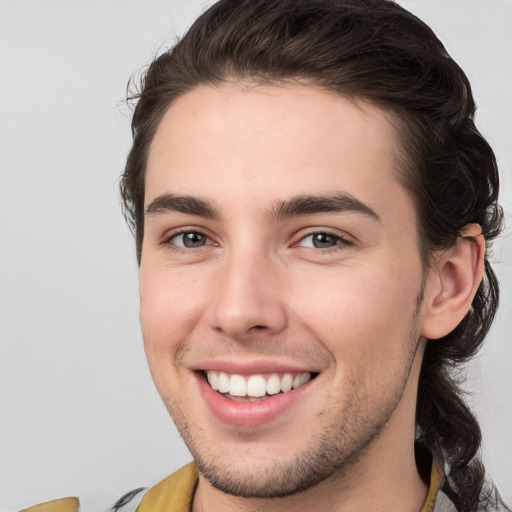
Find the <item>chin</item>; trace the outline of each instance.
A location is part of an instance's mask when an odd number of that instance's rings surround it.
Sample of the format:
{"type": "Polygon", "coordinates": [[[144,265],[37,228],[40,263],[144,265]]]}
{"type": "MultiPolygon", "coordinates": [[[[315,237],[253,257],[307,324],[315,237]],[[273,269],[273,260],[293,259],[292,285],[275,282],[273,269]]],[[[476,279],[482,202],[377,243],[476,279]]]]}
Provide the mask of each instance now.
{"type": "Polygon", "coordinates": [[[290,496],[307,490],[326,480],[341,477],[357,465],[378,438],[395,407],[391,405],[377,422],[369,424],[350,425],[342,421],[334,421],[327,427],[323,426],[317,431],[288,433],[282,437],[274,435],[272,441],[263,439],[254,432],[238,430],[236,439],[224,439],[221,443],[218,436],[210,434],[203,428],[182,420],[182,416],[174,409],[173,416],[176,424],[196,463],[199,473],[216,489],[226,494],[239,497],[264,499],[290,496]],[[296,446],[296,439],[300,439],[301,447],[296,446]],[[293,439],[293,446],[286,443],[293,439]]]}

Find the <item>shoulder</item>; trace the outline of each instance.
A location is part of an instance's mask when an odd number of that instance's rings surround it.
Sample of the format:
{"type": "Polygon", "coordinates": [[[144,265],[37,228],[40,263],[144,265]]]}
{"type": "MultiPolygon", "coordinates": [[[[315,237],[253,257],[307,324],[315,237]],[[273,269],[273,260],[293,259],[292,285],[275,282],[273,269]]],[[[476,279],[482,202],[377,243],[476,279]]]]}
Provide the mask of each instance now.
{"type": "Polygon", "coordinates": [[[147,491],[137,511],[138,512],[164,512],[164,510],[172,510],[176,512],[188,512],[191,507],[194,493],[198,479],[198,474],[196,466],[193,462],[183,467],[147,491]]]}
{"type": "MultiPolygon", "coordinates": [[[[106,510],[110,512],[162,512],[170,510],[174,512],[186,512],[190,510],[198,477],[197,469],[194,463],[190,463],[180,469],[149,489],[139,488],[127,493],[117,500],[113,499],[107,508],[102,508],[102,512],[106,510]]],[[[22,510],[19,512],[96,512],[90,509],[91,503],[81,503],[77,497],[69,497],[42,503],[22,510]]],[[[92,509],[98,509],[94,505],[92,509]]]]}
{"type": "Polygon", "coordinates": [[[79,502],[78,498],[74,497],[68,497],[66,498],[54,500],[40,504],[24,509],[19,512],[78,512],[79,508],[79,502]]]}

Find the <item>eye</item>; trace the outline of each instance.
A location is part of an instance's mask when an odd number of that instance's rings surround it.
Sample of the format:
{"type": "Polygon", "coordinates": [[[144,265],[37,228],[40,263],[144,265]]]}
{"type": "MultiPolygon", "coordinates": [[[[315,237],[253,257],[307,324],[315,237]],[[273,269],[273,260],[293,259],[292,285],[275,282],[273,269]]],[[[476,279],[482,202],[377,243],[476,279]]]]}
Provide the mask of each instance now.
{"type": "Polygon", "coordinates": [[[345,239],[340,236],[331,233],[325,232],[316,232],[308,235],[302,238],[297,245],[304,247],[308,247],[316,249],[330,249],[337,246],[342,245],[352,245],[352,243],[345,239]]]}
{"type": "Polygon", "coordinates": [[[175,234],[168,238],[166,242],[174,245],[180,248],[184,248],[191,249],[198,248],[202,247],[206,245],[213,245],[212,240],[204,234],[196,231],[186,231],[179,233],[175,234]]]}

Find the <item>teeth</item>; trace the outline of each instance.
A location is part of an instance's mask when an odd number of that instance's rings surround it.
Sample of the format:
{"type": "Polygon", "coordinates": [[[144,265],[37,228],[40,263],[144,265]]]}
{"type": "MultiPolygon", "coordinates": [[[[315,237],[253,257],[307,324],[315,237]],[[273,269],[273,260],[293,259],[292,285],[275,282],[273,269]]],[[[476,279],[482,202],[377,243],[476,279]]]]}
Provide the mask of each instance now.
{"type": "Polygon", "coordinates": [[[214,371],[210,371],[209,373],[208,371],[208,381],[213,390],[219,390],[219,373],[214,371]]]}
{"type": "Polygon", "coordinates": [[[278,375],[276,374],[272,374],[267,381],[267,392],[269,395],[273,395],[278,393],[281,391],[280,386],[280,379],[278,375]]]}
{"type": "Polygon", "coordinates": [[[218,391],[221,393],[227,393],[229,390],[230,380],[228,376],[224,373],[220,372],[222,373],[219,373],[219,386],[218,391]]]}
{"type": "Polygon", "coordinates": [[[229,394],[236,396],[247,396],[247,384],[245,380],[242,376],[238,375],[232,375],[230,380],[229,387],[229,394]]]}
{"type": "Polygon", "coordinates": [[[267,392],[267,388],[265,380],[262,375],[252,375],[247,382],[247,395],[253,397],[260,397],[264,396],[267,392]]]}
{"type": "Polygon", "coordinates": [[[208,382],[213,389],[222,393],[228,393],[235,397],[250,397],[257,398],[289,391],[297,388],[307,383],[311,378],[311,373],[307,372],[298,374],[284,373],[286,374],[273,374],[266,376],[258,374],[247,377],[235,374],[230,375],[223,372],[208,370],[206,374],[208,382]]]}
{"type": "Polygon", "coordinates": [[[290,374],[285,374],[281,380],[281,382],[280,387],[282,392],[286,392],[291,390],[292,389],[293,381],[293,376],[290,374]]]}
{"type": "Polygon", "coordinates": [[[292,388],[295,389],[301,386],[310,380],[311,377],[310,374],[300,374],[296,376],[295,376],[293,380],[292,388]]]}

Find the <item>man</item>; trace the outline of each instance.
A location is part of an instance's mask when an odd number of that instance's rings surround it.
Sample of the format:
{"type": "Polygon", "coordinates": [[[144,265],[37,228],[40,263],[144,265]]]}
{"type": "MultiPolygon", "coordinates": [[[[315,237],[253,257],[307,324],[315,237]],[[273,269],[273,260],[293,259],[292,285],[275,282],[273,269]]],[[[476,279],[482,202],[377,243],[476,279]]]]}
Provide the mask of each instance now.
{"type": "Polygon", "coordinates": [[[472,356],[484,340],[497,307],[498,284],[487,257],[488,247],[501,229],[497,170],[492,150],[473,125],[474,105],[468,80],[427,26],[392,2],[379,0],[222,0],[202,15],[178,44],[148,67],[132,122],[134,139],[121,186],[128,219],[134,228],[140,269],[141,321],[149,364],[157,387],[195,461],[148,491],[134,492],[118,501],[117,510],[138,506],[139,511],[319,510],[340,511],[492,510],[506,507],[487,483],[477,454],[481,437],[477,421],[463,401],[451,371],[472,356]]]}

